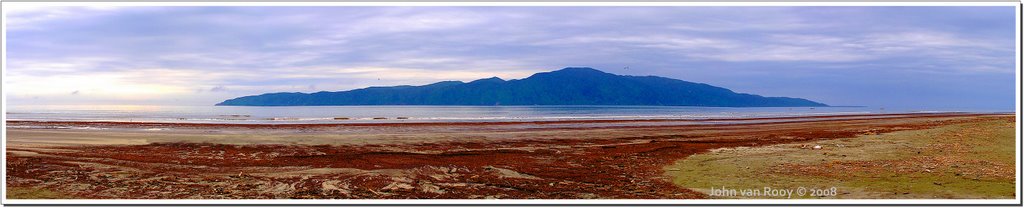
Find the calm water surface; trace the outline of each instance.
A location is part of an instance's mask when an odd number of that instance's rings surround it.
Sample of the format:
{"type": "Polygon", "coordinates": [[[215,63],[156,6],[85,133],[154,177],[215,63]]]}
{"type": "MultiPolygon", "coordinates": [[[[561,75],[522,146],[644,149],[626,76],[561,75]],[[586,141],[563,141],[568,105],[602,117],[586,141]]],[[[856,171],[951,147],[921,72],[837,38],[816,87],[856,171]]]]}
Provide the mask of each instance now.
{"type": "Polygon", "coordinates": [[[206,123],[350,123],[373,122],[440,122],[463,121],[526,121],[549,120],[600,119],[685,119],[763,117],[881,113],[926,112],[945,111],[938,110],[903,109],[899,110],[870,107],[768,107],[742,108],[662,106],[317,106],[271,107],[211,106],[148,106],[126,105],[49,105],[45,106],[7,106],[7,120],[87,121],[183,122],[206,123]]]}

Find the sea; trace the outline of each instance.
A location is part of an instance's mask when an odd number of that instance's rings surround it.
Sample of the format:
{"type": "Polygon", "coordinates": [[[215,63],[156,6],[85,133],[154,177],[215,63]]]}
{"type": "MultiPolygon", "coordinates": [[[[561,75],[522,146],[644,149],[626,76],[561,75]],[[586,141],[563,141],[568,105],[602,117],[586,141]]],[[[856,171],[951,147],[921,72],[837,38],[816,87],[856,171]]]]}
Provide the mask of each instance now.
{"type": "MultiPolygon", "coordinates": [[[[303,123],[380,123],[403,122],[475,122],[520,121],[593,120],[620,119],[699,119],[734,118],[779,117],[828,115],[933,112],[961,112],[954,110],[930,109],[889,109],[877,107],[701,107],[673,106],[291,106],[269,107],[234,106],[166,106],[144,105],[33,105],[31,106],[7,106],[5,114],[8,121],[26,120],[37,121],[96,121],[206,123],[272,124],[303,123]]],[[[997,111],[973,110],[972,112],[995,112],[997,111]]]]}

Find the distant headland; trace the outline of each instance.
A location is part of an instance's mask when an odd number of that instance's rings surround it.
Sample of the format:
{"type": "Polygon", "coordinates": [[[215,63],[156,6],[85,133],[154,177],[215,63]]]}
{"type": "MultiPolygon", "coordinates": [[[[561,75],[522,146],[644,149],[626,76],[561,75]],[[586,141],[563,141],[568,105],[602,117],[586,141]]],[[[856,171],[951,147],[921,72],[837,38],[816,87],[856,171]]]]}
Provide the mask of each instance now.
{"type": "Polygon", "coordinates": [[[705,84],[655,76],[630,76],[613,74],[586,67],[571,67],[555,71],[538,73],[524,79],[506,80],[495,77],[476,80],[468,83],[459,81],[446,81],[420,86],[411,86],[371,87],[346,91],[306,93],[290,92],[272,93],[234,98],[215,104],[219,106],[334,106],[357,105],[467,105],[482,106],[505,105],[637,105],[670,106],[737,107],[811,107],[828,105],[806,99],[785,97],[767,97],[751,94],[737,93],[725,88],[705,84]]]}

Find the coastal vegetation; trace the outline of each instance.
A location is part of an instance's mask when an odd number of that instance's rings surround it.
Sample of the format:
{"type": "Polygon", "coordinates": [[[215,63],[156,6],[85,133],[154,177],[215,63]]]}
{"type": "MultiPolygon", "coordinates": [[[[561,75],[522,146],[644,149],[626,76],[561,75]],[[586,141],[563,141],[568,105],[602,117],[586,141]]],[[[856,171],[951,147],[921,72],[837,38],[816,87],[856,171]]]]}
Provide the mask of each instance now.
{"type": "MultiPolygon", "coordinates": [[[[708,194],[712,189],[741,190],[766,188],[794,190],[802,187],[808,189],[837,189],[835,196],[793,196],[800,198],[940,198],[945,199],[968,198],[1014,198],[1015,184],[1015,122],[1012,117],[1006,119],[957,124],[937,128],[862,135],[857,137],[755,147],[741,147],[718,149],[702,154],[693,155],[665,168],[675,184],[708,194]]],[[[715,198],[755,198],[776,199],[780,197],[762,196],[731,196],[715,198]]]]}

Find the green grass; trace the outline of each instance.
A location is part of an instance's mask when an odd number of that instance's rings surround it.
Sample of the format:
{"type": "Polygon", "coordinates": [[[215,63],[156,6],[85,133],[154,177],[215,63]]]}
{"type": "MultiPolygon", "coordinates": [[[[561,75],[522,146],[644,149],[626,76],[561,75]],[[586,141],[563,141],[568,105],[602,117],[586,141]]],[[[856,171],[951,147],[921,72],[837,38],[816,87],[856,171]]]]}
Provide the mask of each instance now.
{"type": "MultiPolygon", "coordinates": [[[[1014,198],[1015,144],[1014,123],[1003,121],[987,121],[980,123],[959,124],[930,129],[894,132],[880,135],[867,135],[854,138],[827,140],[804,143],[722,149],[689,157],[665,168],[667,174],[677,185],[706,193],[710,192],[710,187],[733,189],[761,189],[768,187],[780,189],[817,188],[827,188],[836,187],[839,195],[830,197],[815,197],[805,196],[801,198],[1014,198]],[[863,162],[879,165],[862,168],[832,169],[828,164],[845,163],[863,162]],[[827,174],[810,174],[785,168],[793,166],[812,167],[827,174]],[[820,150],[801,148],[801,145],[822,146],[820,150]],[[946,161],[942,163],[920,162],[933,160],[946,161]],[[960,145],[958,149],[948,145],[960,145]]],[[[725,198],[774,198],[770,197],[741,197],[722,197],[725,198]]]]}

